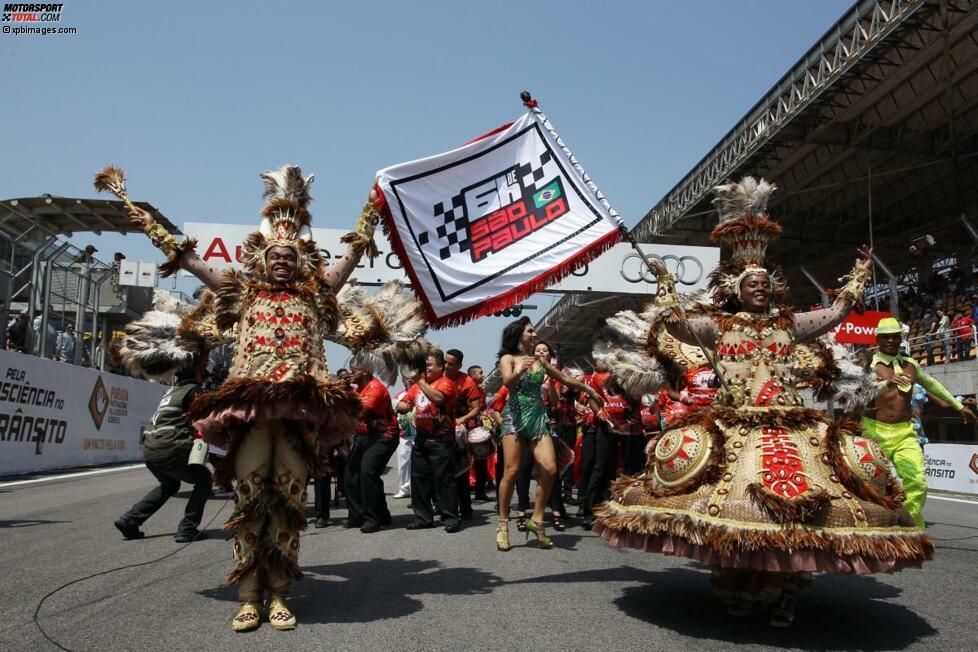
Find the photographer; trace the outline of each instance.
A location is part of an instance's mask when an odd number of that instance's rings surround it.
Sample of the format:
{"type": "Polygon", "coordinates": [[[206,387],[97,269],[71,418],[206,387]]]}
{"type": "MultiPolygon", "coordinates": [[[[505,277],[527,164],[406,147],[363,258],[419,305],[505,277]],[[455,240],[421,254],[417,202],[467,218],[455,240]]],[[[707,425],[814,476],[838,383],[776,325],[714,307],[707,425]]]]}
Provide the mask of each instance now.
{"type": "Polygon", "coordinates": [[[186,416],[186,411],[200,390],[206,372],[207,358],[202,356],[190,367],[186,367],[177,372],[177,382],[164,395],[152,420],[152,429],[147,432],[143,446],[146,467],[160,483],[113,524],[127,540],[143,538],[144,534],[138,527],[159,510],[179,489],[182,481],[192,484],[193,490],[175,536],[176,543],[184,543],[207,537],[198,528],[203,516],[205,503],[211,492],[212,482],[209,470],[204,465],[188,465],[188,456],[194,441],[194,432],[186,416]]]}

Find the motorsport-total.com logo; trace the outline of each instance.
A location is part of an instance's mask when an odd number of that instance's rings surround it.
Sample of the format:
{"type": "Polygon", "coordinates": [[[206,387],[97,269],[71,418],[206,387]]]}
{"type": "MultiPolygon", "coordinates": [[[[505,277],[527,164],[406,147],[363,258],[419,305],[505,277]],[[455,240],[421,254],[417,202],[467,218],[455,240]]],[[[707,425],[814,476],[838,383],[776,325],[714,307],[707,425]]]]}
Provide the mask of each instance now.
{"type": "Polygon", "coordinates": [[[4,3],[1,22],[31,23],[44,22],[59,22],[61,18],[61,11],[64,5],[63,3],[4,3]]]}

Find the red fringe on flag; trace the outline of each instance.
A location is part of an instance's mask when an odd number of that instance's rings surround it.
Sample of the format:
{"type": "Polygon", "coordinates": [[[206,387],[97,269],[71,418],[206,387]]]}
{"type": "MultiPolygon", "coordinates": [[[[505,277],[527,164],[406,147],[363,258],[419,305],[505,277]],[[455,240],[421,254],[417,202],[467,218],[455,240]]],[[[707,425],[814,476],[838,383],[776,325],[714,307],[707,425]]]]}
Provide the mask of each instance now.
{"type": "Polygon", "coordinates": [[[465,143],[462,146],[468,145],[482,140],[508,129],[512,126],[512,122],[506,123],[496,128],[465,143]]]}
{"type": "Polygon", "coordinates": [[[459,325],[509,308],[536,293],[540,292],[557,283],[574,271],[590,262],[622,240],[623,234],[620,229],[614,229],[597,240],[592,245],[576,254],[558,266],[544,273],[532,280],[499,296],[489,299],[479,304],[441,317],[437,316],[425,293],[414,270],[409,264],[399,232],[394,224],[388,203],[382,190],[378,184],[375,188],[378,196],[375,205],[382,217],[383,230],[410,279],[415,292],[423,304],[427,319],[434,329],[459,325]]]}

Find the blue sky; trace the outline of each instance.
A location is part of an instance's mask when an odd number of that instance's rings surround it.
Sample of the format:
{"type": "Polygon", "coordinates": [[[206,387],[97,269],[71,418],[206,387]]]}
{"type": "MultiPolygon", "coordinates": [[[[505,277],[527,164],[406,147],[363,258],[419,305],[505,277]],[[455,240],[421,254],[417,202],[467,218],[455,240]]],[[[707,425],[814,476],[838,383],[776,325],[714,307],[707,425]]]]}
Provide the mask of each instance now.
{"type": "MultiPolygon", "coordinates": [[[[0,36],[3,93],[0,102],[0,199],[42,194],[92,198],[91,175],[109,161],[125,166],[134,198],[152,202],[178,225],[188,220],[255,224],[261,205],[260,171],[291,162],[317,175],[312,211],[317,227],[351,227],[378,168],[450,149],[520,114],[519,91],[528,88],[611,202],[631,226],[663,196],[851,5],[849,1],[627,2],[369,2],[130,2],[65,0],[61,25],[77,27],[77,35],[0,36]]],[[[466,361],[491,366],[505,319],[487,318],[465,327],[435,332],[432,339],[468,352],[466,361]]],[[[76,236],[79,247],[94,241],[104,260],[120,249],[131,258],[160,259],[144,238],[133,236],[76,236]]],[[[539,296],[527,301],[541,306],[533,316],[541,317],[552,298],[539,296]]],[[[333,348],[330,367],[337,368],[344,356],[333,348]]]]}

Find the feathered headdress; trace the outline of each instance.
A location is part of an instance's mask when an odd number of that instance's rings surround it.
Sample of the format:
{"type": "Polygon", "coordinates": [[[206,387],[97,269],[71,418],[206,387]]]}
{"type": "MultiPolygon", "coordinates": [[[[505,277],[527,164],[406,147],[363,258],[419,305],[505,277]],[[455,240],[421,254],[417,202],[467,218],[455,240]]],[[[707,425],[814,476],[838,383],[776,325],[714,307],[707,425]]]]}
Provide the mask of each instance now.
{"type": "Polygon", "coordinates": [[[318,248],[312,238],[311,221],[308,205],[311,200],[309,192],[315,175],[303,177],[300,166],[286,165],[278,169],[264,172],[261,177],[265,187],[264,196],[266,203],[261,213],[263,217],[257,231],[248,236],[242,248],[245,268],[249,274],[265,274],[265,254],[271,247],[288,247],[296,251],[298,259],[298,279],[305,279],[314,275],[320,267],[322,260],[318,248]]]}
{"type": "Polygon", "coordinates": [[[764,262],[768,245],[780,238],[782,227],[767,216],[767,204],[777,187],[763,179],[759,180],[749,176],[743,178],[740,183],[730,182],[714,188],[715,197],[713,203],[717,209],[720,222],[711,232],[711,242],[727,245],[732,251],[729,261],[722,264],[711,274],[710,285],[716,302],[721,304],[738,296],[740,283],[748,275],[765,274],[770,277],[774,298],[781,298],[786,294],[787,288],[779,271],[766,269],[764,262]]]}

